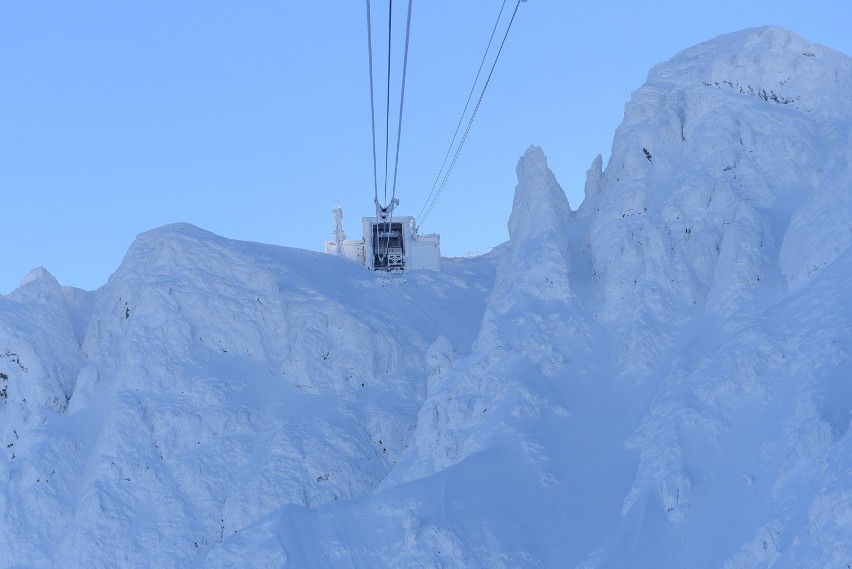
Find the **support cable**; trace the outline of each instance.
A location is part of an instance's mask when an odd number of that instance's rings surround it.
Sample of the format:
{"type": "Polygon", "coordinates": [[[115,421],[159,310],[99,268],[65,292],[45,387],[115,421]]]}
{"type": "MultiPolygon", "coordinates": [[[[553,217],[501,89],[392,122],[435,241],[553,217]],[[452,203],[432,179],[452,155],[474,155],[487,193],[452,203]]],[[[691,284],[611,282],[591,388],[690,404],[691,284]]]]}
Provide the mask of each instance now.
{"type": "Polygon", "coordinates": [[[472,84],[468,96],[451,141],[432,187],[416,219],[420,219],[424,212],[438,185],[461,128],[464,118],[467,114],[468,109],[483,69],[495,35],[497,28],[502,16],[507,0],[503,0],[501,7],[494,25],[473,83],[472,84]]]}
{"type": "Polygon", "coordinates": [[[385,125],[386,126],[385,149],[385,167],[384,190],[384,203],[387,203],[388,164],[389,162],[389,149],[390,145],[389,134],[390,100],[391,66],[392,25],[393,0],[389,0],[388,30],[387,70],[386,108],[385,125]]]}
{"type": "Polygon", "coordinates": [[[374,90],[373,67],[372,37],[371,16],[371,9],[370,0],[366,0],[367,18],[368,51],[369,61],[370,98],[372,137],[373,168],[374,178],[374,197],[377,202],[378,196],[377,173],[376,131],[375,114],[375,101],[374,90]]]}
{"type": "Polygon", "coordinates": [[[412,4],[413,0],[409,0],[408,6],[404,53],[401,89],[397,137],[396,144],[396,150],[394,166],[394,173],[392,189],[392,202],[395,197],[398,167],[399,153],[403,119],[403,111],[404,103],[407,68],[407,62],[408,56],[411,21],[412,4]]]}
{"type": "Polygon", "coordinates": [[[473,123],[485,94],[498,60],[501,54],[510,30],[515,18],[521,2],[525,2],[527,0],[517,0],[517,2],[488,75],[472,114],[469,120],[464,133],[455,152],[449,167],[444,175],[439,187],[431,202],[424,206],[425,212],[421,217],[418,224],[418,230],[422,224],[431,212],[440,196],[454,167],[463,146],[468,136],[473,123]]]}

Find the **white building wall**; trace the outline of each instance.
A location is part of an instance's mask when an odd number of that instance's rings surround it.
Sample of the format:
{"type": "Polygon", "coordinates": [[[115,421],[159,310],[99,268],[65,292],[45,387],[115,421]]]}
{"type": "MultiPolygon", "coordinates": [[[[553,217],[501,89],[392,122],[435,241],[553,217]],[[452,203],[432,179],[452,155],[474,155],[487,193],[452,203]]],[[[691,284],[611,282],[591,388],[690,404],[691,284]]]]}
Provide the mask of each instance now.
{"type": "Polygon", "coordinates": [[[407,268],[412,269],[421,269],[437,271],[441,271],[440,242],[440,236],[437,234],[429,234],[427,235],[417,235],[415,239],[408,244],[407,255],[407,268]]]}

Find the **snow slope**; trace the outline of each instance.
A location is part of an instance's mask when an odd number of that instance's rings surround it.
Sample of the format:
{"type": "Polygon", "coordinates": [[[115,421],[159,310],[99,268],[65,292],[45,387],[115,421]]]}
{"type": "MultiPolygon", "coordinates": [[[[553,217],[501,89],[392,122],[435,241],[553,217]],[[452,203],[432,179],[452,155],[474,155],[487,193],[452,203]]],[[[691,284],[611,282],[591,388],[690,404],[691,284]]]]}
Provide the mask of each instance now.
{"type": "Polygon", "coordinates": [[[520,160],[508,242],[484,258],[444,260],[444,273],[409,271],[405,283],[382,280],[344,259],[299,250],[227,240],[188,225],[169,226],[140,235],[106,285],[93,293],[60,286],[44,268],[33,271],[17,290],[0,300],[0,565],[26,567],[720,567],[848,567],[852,562],[852,367],[852,139],[852,59],[775,27],[731,33],[682,52],[654,68],[628,104],[605,170],[599,156],[588,172],[585,201],[572,211],[540,148],[531,147],[520,160]]]}

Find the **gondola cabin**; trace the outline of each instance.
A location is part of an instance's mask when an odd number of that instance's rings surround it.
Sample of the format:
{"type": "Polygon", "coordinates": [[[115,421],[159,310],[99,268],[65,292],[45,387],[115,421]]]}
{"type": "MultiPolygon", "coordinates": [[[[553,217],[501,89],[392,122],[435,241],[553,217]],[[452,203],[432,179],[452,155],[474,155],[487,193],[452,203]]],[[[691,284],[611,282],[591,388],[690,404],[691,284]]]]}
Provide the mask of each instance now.
{"type": "Polygon", "coordinates": [[[375,217],[362,217],[362,240],[347,240],[342,228],[343,211],[338,205],[333,212],[336,225],[333,235],[334,239],[325,242],[325,253],[340,255],[357,262],[374,271],[398,272],[421,269],[437,271],[441,271],[440,252],[440,236],[436,234],[418,234],[414,216],[393,216],[385,220],[375,217]]]}
{"type": "Polygon", "coordinates": [[[372,259],[372,269],[391,271],[405,269],[405,239],[403,239],[403,229],[402,222],[393,220],[373,222],[373,218],[364,218],[364,225],[365,236],[369,230],[371,246],[365,249],[371,251],[372,259]]]}

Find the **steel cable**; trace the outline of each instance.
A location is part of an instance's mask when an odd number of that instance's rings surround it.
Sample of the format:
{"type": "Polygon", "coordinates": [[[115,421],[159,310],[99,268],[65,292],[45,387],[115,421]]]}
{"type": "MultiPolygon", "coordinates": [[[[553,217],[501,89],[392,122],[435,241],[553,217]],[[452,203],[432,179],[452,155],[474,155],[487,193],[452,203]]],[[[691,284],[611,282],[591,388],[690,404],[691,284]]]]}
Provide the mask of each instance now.
{"type": "Polygon", "coordinates": [[[468,136],[474,120],[477,114],[494,71],[517,13],[520,3],[527,0],[517,0],[517,2],[488,75],[464,133],[455,152],[449,167],[444,175],[440,185],[430,204],[427,198],[427,203],[421,211],[425,211],[418,222],[418,229],[429,215],[434,207],[441,194],[454,167],[463,146],[468,136]]]}

